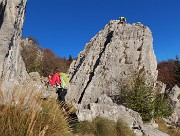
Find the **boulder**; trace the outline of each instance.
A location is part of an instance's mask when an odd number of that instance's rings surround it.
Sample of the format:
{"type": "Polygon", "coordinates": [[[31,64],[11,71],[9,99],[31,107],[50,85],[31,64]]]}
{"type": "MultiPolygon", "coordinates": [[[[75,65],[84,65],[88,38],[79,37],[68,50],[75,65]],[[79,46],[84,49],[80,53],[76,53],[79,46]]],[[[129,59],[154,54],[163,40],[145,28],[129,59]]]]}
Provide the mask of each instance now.
{"type": "MultiPolygon", "coordinates": [[[[31,72],[30,74],[29,72],[30,78],[30,82],[31,86],[34,90],[34,92],[41,93],[41,98],[46,99],[50,98],[51,99],[57,99],[58,96],[57,95],[55,87],[51,86],[48,81],[48,78],[40,77],[39,73],[37,72],[31,72]]],[[[28,89],[28,86],[27,87],[28,89]]]]}

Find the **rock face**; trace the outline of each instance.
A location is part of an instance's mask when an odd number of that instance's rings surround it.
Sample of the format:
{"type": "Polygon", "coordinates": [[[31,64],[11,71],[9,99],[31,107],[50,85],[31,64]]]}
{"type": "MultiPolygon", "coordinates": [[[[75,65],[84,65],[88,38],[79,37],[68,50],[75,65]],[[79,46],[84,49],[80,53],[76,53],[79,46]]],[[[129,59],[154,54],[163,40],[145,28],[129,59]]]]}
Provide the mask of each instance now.
{"type": "Polygon", "coordinates": [[[74,103],[80,103],[86,106],[87,105],[92,102],[96,102],[98,97],[102,94],[106,94],[109,96],[111,96],[119,94],[124,84],[128,82],[130,83],[137,73],[144,74],[145,79],[147,84],[152,85],[156,82],[158,71],[156,70],[157,66],[157,62],[154,53],[152,43],[152,37],[151,32],[149,28],[138,23],[132,25],[130,24],[123,25],[119,23],[119,20],[113,20],[108,23],[103,30],[100,31],[96,36],[92,38],[90,42],[86,44],[85,49],[78,55],[78,59],[71,64],[69,71],[71,87],[68,93],[66,99],[74,103]]]}
{"type": "Polygon", "coordinates": [[[27,0],[0,0],[0,76],[2,79],[2,90],[12,90],[14,84],[19,83],[25,80],[28,76],[25,66],[20,54],[21,46],[20,47],[22,33],[22,29],[24,21],[24,18],[26,3],[27,0]]]}

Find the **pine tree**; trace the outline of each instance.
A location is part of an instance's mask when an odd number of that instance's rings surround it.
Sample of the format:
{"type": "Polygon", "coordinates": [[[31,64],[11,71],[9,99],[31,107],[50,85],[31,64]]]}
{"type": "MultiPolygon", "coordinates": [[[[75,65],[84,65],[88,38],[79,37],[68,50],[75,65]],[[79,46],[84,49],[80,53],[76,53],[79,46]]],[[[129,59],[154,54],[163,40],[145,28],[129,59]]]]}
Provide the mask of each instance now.
{"type": "Polygon", "coordinates": [[[69,55],[69,57],[68,61],[72,61],[72,55],[69,55]]]}
{"type": "Polygon", "coordinates": [[[180,63],[179,56],[176,56],[175,64],[175,68],[174,73],[175,71],[176,82],[179,87],[180,87],[180,63]]]}

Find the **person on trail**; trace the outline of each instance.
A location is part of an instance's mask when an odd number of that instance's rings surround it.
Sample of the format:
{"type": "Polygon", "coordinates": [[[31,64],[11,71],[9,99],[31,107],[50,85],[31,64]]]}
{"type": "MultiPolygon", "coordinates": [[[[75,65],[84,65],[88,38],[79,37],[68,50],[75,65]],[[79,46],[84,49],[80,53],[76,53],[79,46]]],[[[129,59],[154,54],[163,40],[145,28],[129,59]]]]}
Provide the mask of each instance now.
{"type": "Polygon", "coordinates": [[[50,82],[51,86],[56,86],[56,92],[58,95],[58,100],[66,102],[65,101],[65,95],[67,94],[67,90],[62,88],[61,86],[60,71],[59,69],[56,69],[54,75],[53,76],[49,75],[48,80],[49,78],[49,84],[50,82]]]}
{"type": "Polygon", "coordinates": [[[49,75],[48,80],[49,78],[49,84],[50,82],[51,86],[58,85],[60,85],[60,81],[61,82],[59,74],[60,74],[60,70],[58,69],[56,69],[54,74],[52,75],[54,76],[49,75]]]}
{"type": "Polygon", "coordinates": [[[124,17],[120,17],[119,19],[121,24],[124,24],[125,26],[126,22],[126,18],[124,17]]]}

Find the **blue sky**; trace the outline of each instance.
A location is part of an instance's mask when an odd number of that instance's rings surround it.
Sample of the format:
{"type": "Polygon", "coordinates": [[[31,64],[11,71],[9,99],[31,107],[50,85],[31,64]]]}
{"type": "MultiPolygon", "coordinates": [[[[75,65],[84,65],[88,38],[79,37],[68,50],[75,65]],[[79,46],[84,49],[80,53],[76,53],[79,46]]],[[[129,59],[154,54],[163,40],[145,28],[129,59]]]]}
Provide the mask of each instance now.
{"type": "Polygon", "coordinates": [[[107,24],[111,20],[117,19],[121,16],[126,16],[128,24],[129,23],[141,22],[150,28],[152,32],[153,36],[153,41],[155,53],[158,61],[165,60],[173,58],[177,55],[180,55],[180,0],[28,0],[26,12],[25,22],[23,30],[23,37],[31,36],[38,40],[40,45],[45,48],[50,48],[55,54],[59,56],[68,58],[70,54],[75,58],[84,48],[85,44],[107,24]]]}

